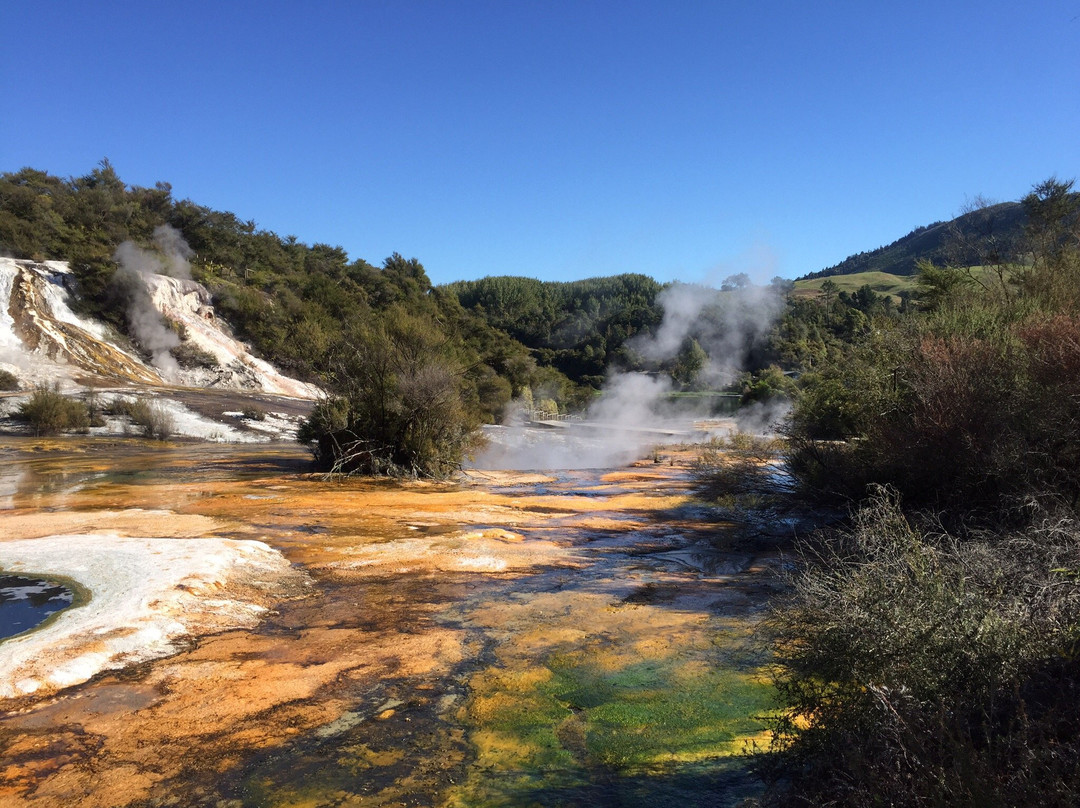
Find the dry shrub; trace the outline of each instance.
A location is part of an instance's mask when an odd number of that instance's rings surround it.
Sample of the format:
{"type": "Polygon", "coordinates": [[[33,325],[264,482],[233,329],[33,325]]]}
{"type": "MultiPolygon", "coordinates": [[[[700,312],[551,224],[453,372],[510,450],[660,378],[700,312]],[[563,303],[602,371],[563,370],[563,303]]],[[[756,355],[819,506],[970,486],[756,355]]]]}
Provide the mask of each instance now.
{"type": "Polygon", "coordinates": [[[112,415],[128,418],[133,425],[139,427],[143,436],[151,439],[166,440],[175,433],[175,422],[171,413],[159,401],[149,401],[144,398],[136,398],[132,399],[117,397],[112,400],[107,411],[112,415]]]}
{"type": "Polygon", "coordinates": [[[849,410],[858,409],[856,438],[843,445],[816,440],[821,422],[830,423],[832,409],[820,407],[822,396],[800,401],[787,433],[792,449],[792,472],[813,488],[859,500],[870,483],[888,484],[900,491],[909,505],[962,510],[1012,511],[1036,503],[1064,503],[1075,508],[1080,494],[1080,325],[1075,318],[1062,316],[1014,325],[992,338],[967,334],[924,335],[892,373],[896,390],[891,398],[866,385],[841,402],[849,410]]]}
{"type": "Polygon", "coordinates": [[[937,337],[925,336],[907,367],[903,368],[907,393],[899,409],[873,423],[863,446],[875,471],[874,480],[898,486],[909,501],[944,503],[960,500],[973,504],[996,499],[1010,487],[1013,471],[1022,451],[1016,434],[1018,358],[1009,346],[967,336],[937,337]]]}
{"type": "Polygon", "coordinates": [[[777,465],[784,444],[779,439],[737,431],[723,437],[714,437],[701,446],[692,470],[699,496],[711,501],[735,501],[748,495],[763,496],[775,493],[787,481],[783,467],[777,465]]]}

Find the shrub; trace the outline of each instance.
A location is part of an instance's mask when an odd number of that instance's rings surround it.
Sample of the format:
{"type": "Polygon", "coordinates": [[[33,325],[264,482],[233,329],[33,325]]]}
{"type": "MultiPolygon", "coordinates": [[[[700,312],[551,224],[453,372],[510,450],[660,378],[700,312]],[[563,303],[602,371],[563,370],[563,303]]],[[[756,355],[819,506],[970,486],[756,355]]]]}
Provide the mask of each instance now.
{"type": "Polygon", "coordinates": [[[790,399],[795,386],[793,381],[785,375],[779,367],[772,365],[754,374],[748,374],[742,385],[742,403],[765,402],[778,398],[790,399]]]}
{"type": "Polygon", "coordinates": [[[881,489],[855,516],[852,528],[804,549],[802,569],[793,576],[791,598],[769,618],[779,662],[778,686],[789,710],[775,722],[775,756],[763,764],[777,804],[825,805],[962,806],[1074,805],[1080,797],[1080,724],[1074,716],[1080,690],[1080,525],[1069,519],[1052,520],[1017,533],[976,533],[960,539],[930,525],[920,529],[901,513],[895,494],[881,489]]]}
{"type": "Polygon", "coordinates": [[[16,375],[6,370],[0,370],[0,391],[15,391],[20,389],[19,381],[16,375]]]}
{"type": "Polygon", "coordinates": [[[778,462],[781,456],[782,444],[778,439],[741,432],[735,432],[722,438],[714,437],[702,445],[693,466],[692,472],[699,495],[710,501],[737,502],[739,498],[747,496],[762,497],[777,493],[782,486],[781,471],[778,462]]]}
{"type": "Polygon", "coordinates": [[[116,416],[128,418],[133,425],[139,427],[143,436],[149,438],[159,440],[166,440],[175,433],[175,422],[171,414],[160,402],[137,398],[132,399],[117,397],[112,400],[108,409],[109,413],[116,416]]]}
{"type": "Polygon", "coordinates": [[[1075,416],[1075,403],[1080,396],[1080,317],[1034,314],[986,329],[978,311],[963,321],[953,321],[941,335],[927,328],[890,370],[855,357],[845,366],[808,379],[785,432],[792,445],[792,469],[809,487],[860,499],[869,483],[890,484],[899,490],[910,505],[966,509],[1007,510],[1037,502],[1058,501],[1075,507],[1080,500],[1080,423],[1075,416]],[[843,445],[822,442],[845,438],[856,438],[843,445]]]}
{"type": "Polygon", "coordinates": [[[193,342],[186,340],[170,350],[170,353],[181,368],[188,369],[202,368],[211,369],[216,369],[220,367],[220,363],[214,354],[200,347],[193,342]]]}
{"type": "Polygon", "coordinates": [[[59,389],[59,385],[55,383],[52,387],[41,385],[36,387],[28,400],[17,409],[17,418],[29,423],[37,435],[48,435],[70,430],[87,431],[90,425],[90,414],[87,407],[83,402],[64,396],[59,389]]]}
{"type": "Polygon", "coordinates": [[[479,415],[466,405],[463,388],[464,371],[449,348],[447,339],[429,323],[397,309],[382,323],[366,324],[351,342],[342,345],[334,368],[333,397],[317,406],[298,434],[301,441],[311,443],[317,466],[329,472],[420,476],[442,478],[459,468],[467,451],[475,444],[479,415]]]}
{"type": "Polygon", "coordinates": [[[90,427],[103,427],[107,423],[104,417],[104,409],[99,395],[92,387],[86,394],[84,400],[88,412],[89,420],[90,427]]]}
{"type": "Polygon", "coordinates": [[[165,441],[175,433],[175,422],[173,416],[160,402],[155,401],[148,404],[145,417],[137,423],[142,427],[144,437],[152,439],[165,441]]]}
{"type": "Polygon", "coordinates": [[[251,404],[242,409],[242,417],[249,420],[258,421],[264,421],[266,418],[266,411],[257,405],[251,404]]]}

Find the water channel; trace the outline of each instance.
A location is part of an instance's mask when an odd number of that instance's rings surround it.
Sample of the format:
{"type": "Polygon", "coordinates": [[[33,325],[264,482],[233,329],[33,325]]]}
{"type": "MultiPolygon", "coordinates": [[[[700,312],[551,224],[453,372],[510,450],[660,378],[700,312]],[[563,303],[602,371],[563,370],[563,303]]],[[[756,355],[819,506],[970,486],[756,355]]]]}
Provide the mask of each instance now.
{"type": "Polygon", "coordinates": [[[753,641],[753,630],[776,583],[776,561],[691,496],[687,454],[674,451],[623,468],[546,474],[478,472],[451,484],[331,480],[307,474],[307,452],[296,446],[155,445],[133,440],[39,440],[0,438],[0,537],[45,542],[82,534],[257,540],[275,549],[307,577],[304,590],[274,600],[257,624],[190,636],[168,655],[96,674],[89,681],[50,693],[0,701],[0,804],[45,806],[244,806],[738,805],[759,790],[742,753],[767,741],[764,719],[775,706],[764,654],[753,641]]]}

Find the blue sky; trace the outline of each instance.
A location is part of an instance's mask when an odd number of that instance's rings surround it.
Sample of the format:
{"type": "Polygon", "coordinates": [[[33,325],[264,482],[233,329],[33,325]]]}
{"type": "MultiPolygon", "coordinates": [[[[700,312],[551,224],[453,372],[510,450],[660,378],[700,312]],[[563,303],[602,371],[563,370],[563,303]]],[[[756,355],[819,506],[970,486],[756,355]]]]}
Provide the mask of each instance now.
{"type": "Polygon", "coordinates": [[[700,283],[745,270],[756,278],[795,277],[896,239],[917,226],[954,216],[971,197],[1017,200],[1042,178],[1080,176],[1080,0],[1065,2],[589,2],[389,2],[20,2],[7,1],[0,15],[7,42],[0,56],[0,171],[30,166],[61,176],[83,175],[106,156],[129,185],[172,184],[174,196],[230,212],[276,233],[336,245],[377,265],[394,251],[420,259],[435,282],[507,273],[560,280],[630,271],[700,283]]]}

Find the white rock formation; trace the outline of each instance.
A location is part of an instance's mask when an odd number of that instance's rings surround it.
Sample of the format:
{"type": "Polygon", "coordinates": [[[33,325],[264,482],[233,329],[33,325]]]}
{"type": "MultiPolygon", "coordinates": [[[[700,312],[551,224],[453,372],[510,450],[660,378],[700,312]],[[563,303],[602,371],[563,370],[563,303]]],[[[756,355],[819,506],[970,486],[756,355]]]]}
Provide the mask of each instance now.
{"type": "Polygon", "coordinates": [[[259,541],[212,538],[143,538],[80,534],[0,542],[0,568],[10,572],[62,575],[77,581],[93,593],[89,603],[66,610],[46,627],[0,642],[0,698],[40,695],[86,681],[98,673],[171,654],[185,638],[234,628],[255,626],[272,601],[301,590],[305,579],[279,552],[259,541]]]}
{"type": "Polygon", "coordinates": [[[71,309],[68,288],[74,281],[66,262],[34,262],[0,257],[0,368],[14,373],[26,385],[59,382],[63,388],[73,388],[75,376],[148,385],[177,384],[186,386],[256,391],[304,399],[316,399],[322,394],[318,387],[282,375],[268,363],[251,355],[245,346],[230,334],[228,325],[214,315],[209,292],[197,282],[158,275],[146,276],[149,295],[163,319],[182,325],[188,340],[215,357],[221,368],[181,370],[167,378],[128,347],[104,325],[75,314],[71,309]]]}

